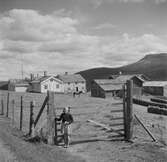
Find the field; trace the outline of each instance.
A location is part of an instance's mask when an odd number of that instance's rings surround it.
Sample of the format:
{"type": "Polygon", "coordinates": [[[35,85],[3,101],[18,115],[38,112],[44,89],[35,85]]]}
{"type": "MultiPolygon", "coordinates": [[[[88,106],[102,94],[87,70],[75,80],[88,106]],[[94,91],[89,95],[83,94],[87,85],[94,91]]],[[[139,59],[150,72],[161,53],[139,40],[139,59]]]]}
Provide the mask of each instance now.
{"type": "MultiPolygon", "coordinates": [[[[106,99],[94,98],[90,97],[89,94],[85,94],[80,97],[73,98],[72,95],[57,94],[55,97],[55,109],[58,116],[62,111],[62,107],[68,106],[72,107],[71,112],[74,117],[74,122],[72,126],[73,130],[72,137],[72,142],[70,148],[66,151],[74,155],[78,155],[84,158],[87,162],[92,162],[127,161],[138,161],[136,162],[144,161],[158,161],[165,162],[167,159],[166,149],[167,139],[167,130],[166,126],[167,122],[167,117],[159,115],[151,114],[147,113],[146,107],[139,106],[137,105],[133,105],[134,109],[134,112],[151,132],[158,141],[159,142],[152,142],[152,140],[147,134],[135,119],[134,121],[133,142],[131,143],[125,142],[118,138],[116,133],[106,130],[86,121],[89,119],[93,120],[109,126],[115,122],[111,119],[117,116],[121,116],[121,114],[111,113],[111,110],[122,109],[121,99],[114,99],[110,98],[106,99]]],[[[11,103],[12,99],[15,99],[15,125],[18,129],[19,127],[20,97],[22,94],[24,103],[23,112],[23,132],[26,133],[28,132],[29,124],[29,107],[30,101],[34,100],[37,103],[34,109],[35,117],[36,116],[40,108],[45,97],[45,95],[39,94],[25,94],[19,93],[16,95],[11,93],[10,95],[9,118],[11,115],[11,103]]],[[[4,98],[4,102],[5,101],[7,92],[1,92],[1,98],[4,98]]],[[[46,108],[45,111],[39,123],[46,117],[46,108]]],[[[4,108],[6,106],[5,102],[4,103],[4,108]]]]}

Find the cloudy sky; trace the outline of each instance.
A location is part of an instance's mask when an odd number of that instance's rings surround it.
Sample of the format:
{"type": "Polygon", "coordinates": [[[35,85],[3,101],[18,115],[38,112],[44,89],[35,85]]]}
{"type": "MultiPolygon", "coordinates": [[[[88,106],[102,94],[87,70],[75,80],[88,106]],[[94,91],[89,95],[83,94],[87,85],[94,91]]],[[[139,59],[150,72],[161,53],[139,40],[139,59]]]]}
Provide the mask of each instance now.
{"type": "Polygon", "coordinates": [[[67,71],[70,73],[76,72],[90,68],[99,67],[114,67],[128,64],[136,61],[141,58],[146,54],[160,52],[167,52],[167,0],[0,0],[0,75],[0,80],[11,78],[21,78],[21,65],[23,62],[24,76],[26,76],[32,73],[40,73],[45,70],[52,74],[63,73],[67,71]]]}

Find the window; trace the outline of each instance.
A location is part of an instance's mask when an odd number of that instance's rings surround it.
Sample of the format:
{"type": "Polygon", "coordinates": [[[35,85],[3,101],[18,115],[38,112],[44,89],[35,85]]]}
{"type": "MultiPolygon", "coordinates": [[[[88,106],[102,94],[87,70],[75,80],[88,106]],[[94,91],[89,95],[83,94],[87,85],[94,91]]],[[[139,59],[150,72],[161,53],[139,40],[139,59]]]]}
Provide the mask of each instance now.
{"type": "Polygon", "coordinates": [[[56,88],[59,88],[59,84],[58,85],[57,83],[56,88]]]}
{"type": "Polygon", "coordinates": [[[44,85],[44,89],[48,89],[48,85],[44,85]]]}

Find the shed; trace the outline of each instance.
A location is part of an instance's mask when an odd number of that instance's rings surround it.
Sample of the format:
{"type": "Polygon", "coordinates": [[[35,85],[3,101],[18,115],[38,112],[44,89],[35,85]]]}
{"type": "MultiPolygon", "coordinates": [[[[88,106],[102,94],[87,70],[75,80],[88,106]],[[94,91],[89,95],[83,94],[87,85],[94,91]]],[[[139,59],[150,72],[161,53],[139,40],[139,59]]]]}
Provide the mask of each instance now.
{"type": "Polygon", "coordinates": [[[27,92],[29,86],[29,82],[25,80],[19,79],[10,79],[8,83],[8,90],[12,91],[21,92],[27,92]]]}
{"type": "Polygon", "coordinates": [[[0,90],[9,90],[9,81],[0,81],[0,90]]]}
{"type": "Polygon", "coordinates": [[[120,83],[116,83],[112,80],[108,79],[101,79],[97,80],[94,80],[91,85],[91,96],[94,97],[102,97],[100,98],[112,97],[116,96],[121,97],[122,95],[122,84],[120,83]]]}
{"type": "Polygon", "coordinates": [[[166,96],[167,98],[167,81],[147,81],[149,82],[145,82],[143,86],[143,90],[145,94],[146,93],[153,95],[160,96],[166,96]]]}

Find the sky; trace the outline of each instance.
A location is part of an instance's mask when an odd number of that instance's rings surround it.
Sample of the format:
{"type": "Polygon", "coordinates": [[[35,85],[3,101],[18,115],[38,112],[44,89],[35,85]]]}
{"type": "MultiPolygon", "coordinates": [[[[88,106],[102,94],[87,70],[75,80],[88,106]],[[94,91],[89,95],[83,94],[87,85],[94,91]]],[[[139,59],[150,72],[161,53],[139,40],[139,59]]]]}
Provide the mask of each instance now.
{"type": "Polygon", "coordinates": [[[47,70],[49,74],[61,74],[65,72],[73,73],[91,68],[100,67],[117,67],[135,62],[142,58],[147,54],[151,54],[163,52],[167,52],[167,0],[0,0],[0,75],[0,80],[4,80],[12,78],[22,78],[22,73],[21,72],[23,68],[24,76],[30,76],[30,73],[39,74],[47,70]]]}

